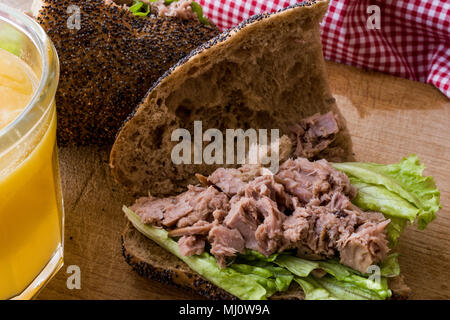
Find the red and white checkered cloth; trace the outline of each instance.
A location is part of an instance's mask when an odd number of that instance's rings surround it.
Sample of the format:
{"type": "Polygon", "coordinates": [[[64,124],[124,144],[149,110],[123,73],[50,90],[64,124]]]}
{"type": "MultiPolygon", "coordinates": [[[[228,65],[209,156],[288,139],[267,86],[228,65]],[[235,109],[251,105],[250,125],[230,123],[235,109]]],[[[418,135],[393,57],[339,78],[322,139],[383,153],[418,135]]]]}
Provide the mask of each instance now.
{"type": "MultiPolygon", "coordinates": [[[[450,0],[331,0],[328,12],[321,25],[324,55],[326,59],[342,63],[379,71],[414,80],[433,84],[450,99],[450,0]],[[374,13],[367,8],[372,5],[377,5],[380,9],[380,29],[367,29],[367,21],[374,13]]],[[[222,30],[230,28],[255,14],[265,12],[272,12],[296,3],[302,0],[196,0],[203,6],[205,15],[222,30]]]]}

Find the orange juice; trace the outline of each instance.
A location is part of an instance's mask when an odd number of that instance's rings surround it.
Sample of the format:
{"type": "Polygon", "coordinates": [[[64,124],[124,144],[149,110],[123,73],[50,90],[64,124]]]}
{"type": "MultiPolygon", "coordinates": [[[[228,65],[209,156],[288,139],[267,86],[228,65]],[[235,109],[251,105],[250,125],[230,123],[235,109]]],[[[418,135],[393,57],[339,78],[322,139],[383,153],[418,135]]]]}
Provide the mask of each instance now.
{"type": "Polygon", "coordinates": [[[33,94],[36,88],[37,80],[35,76],[28,66],[18,58],[9,52],[0,49],[0,97],[2,97],[1,101],[0,116],[0,130],[7,126],[10,123],[22,112],[30,101],[33,94]]]}
{"type": "MultiPolygon", "coordinates": [[[[56,149],[56,112],[53,104],[35,126],[19,139],[20,143],[0,155],[0,299],[12,298],[21,294],[33,283],[36,283],[24,298],[32,297],[48,278],[37,279],[58,251],[62,249],[62,212],[59,173],[56,149]]],[[[35,74],[27,64],[17,57],[0,49],[0,130],[7,128],[24,110],[32,98],[39,82],[35,74]]],[[[57,259],[58,269],[62,261],[62,257],[57,259]]]]}

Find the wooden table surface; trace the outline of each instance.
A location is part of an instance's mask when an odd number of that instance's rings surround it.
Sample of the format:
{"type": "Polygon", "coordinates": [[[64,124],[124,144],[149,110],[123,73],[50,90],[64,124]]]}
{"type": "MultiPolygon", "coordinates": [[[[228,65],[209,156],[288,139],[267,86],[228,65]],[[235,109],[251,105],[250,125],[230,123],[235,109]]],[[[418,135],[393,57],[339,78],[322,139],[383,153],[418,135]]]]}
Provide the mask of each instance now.
{"type": "MultiPolygon", "coordinates": [[[[438,218],[423,232],[410,225],[399,242],[400,261],[402,272],[413,291],[412,299],[450,299],[450,101],[434,88],[428,85],[328,62],[330,84],[340,109],[347,120],[354,144],[354,150],[358,160],[385,163],[398,162],[402,157],[415,152],[427,166],[426,174],[434,176],[441,192],[441,201],[443,208],[438,214],[438,218]]],[[[126,264],[121,254],[120,235],[126,221],[120,207],[133,201],[111,180],[107,163],[108,150],[89,147],[78,148],[61,148],[60,156],[65,203],[65,266],[40,294],[39,299],[194,299],[198,297],[184,291],[141,278],[126,264]],[[81,290],[67,290],[67,268],[72,264],[81,268],[81,290]]]]}

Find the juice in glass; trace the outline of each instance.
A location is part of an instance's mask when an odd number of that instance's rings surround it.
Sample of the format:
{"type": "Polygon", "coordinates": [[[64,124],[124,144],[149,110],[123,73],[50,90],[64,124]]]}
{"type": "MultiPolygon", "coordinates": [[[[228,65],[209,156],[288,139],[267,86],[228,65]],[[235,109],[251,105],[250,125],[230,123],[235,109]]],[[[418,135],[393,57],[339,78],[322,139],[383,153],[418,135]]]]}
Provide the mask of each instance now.
{"type": "Polygon", "coordinates": [[[59,67],[55,49],[39,25],[23,14],[4,6],[0,5],[0,299],[31,299],[49,281],[63,264],[63,212],[56,144],[56,120],[55,95],[59,74],[59,67]],[[8,43],[1,37],[8,34],[8,43]]]}

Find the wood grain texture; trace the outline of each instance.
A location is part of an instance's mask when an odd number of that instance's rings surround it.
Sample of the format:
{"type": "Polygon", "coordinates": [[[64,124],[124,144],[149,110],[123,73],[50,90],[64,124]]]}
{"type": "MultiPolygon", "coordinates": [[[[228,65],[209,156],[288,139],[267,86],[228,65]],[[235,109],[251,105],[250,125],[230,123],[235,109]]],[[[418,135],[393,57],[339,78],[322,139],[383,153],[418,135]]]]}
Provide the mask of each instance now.
{"type": "MultiPolygon", "coordinates": [[[[385,163],[398,162],[402,157],[415,152],[427,166],[426,174],[434,175],[441,193],[441,201],[443,209],[438,213],[438,217],[424,232],[410,226],[401,238],[399,246],[401,268],[407,282],[413,290],[413,299],[450,299],[450,102],[439,91],[428,85],[328,62],[330,84],[338,105],[347,121],[353,139],[355,156],[358,160],[385,163]]],[[[103,149],[83,147],[60,149],[60,157],[65,203],[66,224],[65,235],[65,265],[56,277],[39,295],[39,299],[193,299],[198,297],[184,291],[140,278],[134,273],[121,256],[120,235],[125,223],[121,208],[122,204],[130,204],[133,199],[111,180],[107,163],[108,149],[103,149]],[[80,265],[82,275],[81,290],[69,290],[66,286],[66,268],[70,265],[80,265]]]]}

